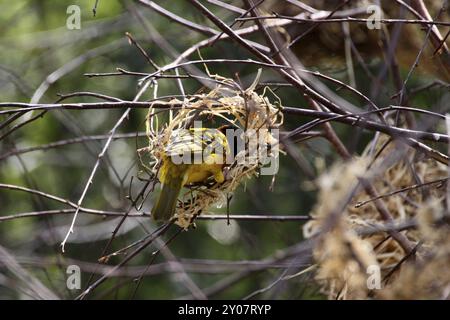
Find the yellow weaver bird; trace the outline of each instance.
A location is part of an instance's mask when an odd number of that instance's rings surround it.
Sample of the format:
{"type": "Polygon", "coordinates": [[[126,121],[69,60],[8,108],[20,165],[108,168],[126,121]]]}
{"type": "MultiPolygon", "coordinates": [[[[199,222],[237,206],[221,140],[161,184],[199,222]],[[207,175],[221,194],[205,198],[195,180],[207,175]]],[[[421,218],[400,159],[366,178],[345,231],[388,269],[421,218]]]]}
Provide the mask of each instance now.
{"type": "Polygon", "coordinates": [[[162,163],[159,172],[159,179],[162,185],[162,190],[152,210],[152,215],[155,220],[160,221],[168,221],[174,214],[177,202],[178,196],[183,186],[195,183],[202,183],[212,178],[218,183],[222,183],[225,179],[222,170],[226,162],[227,156],[230,152],[228,142],[225,135],[221,131],[221,129],[199,128],[173,130],[171,135],[162,155],[162,163]]]}

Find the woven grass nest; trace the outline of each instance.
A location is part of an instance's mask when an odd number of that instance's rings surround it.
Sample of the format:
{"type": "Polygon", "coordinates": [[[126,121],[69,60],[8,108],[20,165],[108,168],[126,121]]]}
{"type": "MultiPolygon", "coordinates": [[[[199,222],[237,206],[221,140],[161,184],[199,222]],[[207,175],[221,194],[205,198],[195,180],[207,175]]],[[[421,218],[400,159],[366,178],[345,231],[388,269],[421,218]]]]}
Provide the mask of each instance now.
{"type": "Polygon", "coordinates": [[[338,164],[319,179],[319,199],[311,214],[313,218],[303,228],[304,236],[310,238],[319,234],[339,206],[345,206],[339,220],[331,231],[318,236],[318,242],[314,249],[314,257],[317,264],[315,278],[329,299],[450,299],[450,234],[448,224],[444,223],[446,214],[446,179],[448,175],[448,167],[431,159],[425,159],[412,149],[401,151],[401,146],[392,141],[386,146],[389,137],[381,135],[373,150],[368,147],[361,157],[350,162],[338,164]],[[416,253],[408,255],[398,242],[389,236],[387,232],[380,232],[362,235],[361,231],[371,226],[386,224],[369,195],[360,187],[354,195],[349,194],[357,184],[359,176],[369,179],[379,195],[387,195],[380,198],[396,223],[411,221],[417,223],[416,227],[400,231],[414,247],[416,253]],[[374,267],[381,271],[381,286],[377,288],[368,286],[369,270],[374,267]],[[430,184],[396,193],[403,188],[424,183],[430,184]],[[441,182],[432,183],[440,178],[441,182]]]}
{"type": "Polygon", "coordinates": [[[278,141],[272,130],[280,127],[283,122],[283,116],[280,104],[272,104],[266,95],[267,89],[260,95],[254,91],[258,83],[260,75],[260,70],[255,81],[247,90],[237,90],[233,80],[217,76],[211,76],[221,83],[208,93],[195,95],[182,101],[175,99],[170,101],[175,105],[183,105],[175,113],[170,109],[169,121],[160,128],[154,108],[150,107],[147,119],[147,134],[149,142],[148,150],[151,156],[150,170],[156,176],[161,163],[161,156],[174,130],[189,128],[194,120],[226,123],[242,129],[242,134],[241,138],[247,146],[257,132],[259,141],[264,141],[268,147],[265,151],[259,148],[253,152],[249,152],[248,148],[238,151],[234,158],[234,162],[225,166],[224,170],[225,182],[211,185],[197,186],[185,189],[181,192],[175,214],[176,219],[175,223],[186,229],[191,225],[199,214],[206,213],[209,207],[215,206],[219,208],[225,205],[236,188],[247,179],[259,175],[259,170],[266,164],[270,157],[277,157],[279,152],[278,141]]]}

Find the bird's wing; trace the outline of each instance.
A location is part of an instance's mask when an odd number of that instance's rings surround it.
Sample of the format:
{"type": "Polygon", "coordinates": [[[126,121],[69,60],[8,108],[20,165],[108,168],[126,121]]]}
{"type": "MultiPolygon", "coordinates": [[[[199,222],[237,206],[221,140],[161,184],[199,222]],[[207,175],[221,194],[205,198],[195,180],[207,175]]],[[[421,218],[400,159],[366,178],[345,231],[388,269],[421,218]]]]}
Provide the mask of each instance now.
{"type": "Polygon", "coordinates": [[[191,129],[178,129],[173,131],[169,139],[169,141],[165,149],[166,156],[170,156],[174,155],[178,156],[188,154],[196,154],[225,153],[227,145],[226,137],[217,129],[201,128],[193,128],[191,129]]]}
{"type": "Polygon", "coordinates": [[[190,132],[189,130],[185,129],[177,129],[172,132],[170,136],[169,140],[165,148],[165,152],[167,156],[176,156],[183,155],[189,153],[189,154],[202,152],[201,143],[198,142],[190,132]]]}

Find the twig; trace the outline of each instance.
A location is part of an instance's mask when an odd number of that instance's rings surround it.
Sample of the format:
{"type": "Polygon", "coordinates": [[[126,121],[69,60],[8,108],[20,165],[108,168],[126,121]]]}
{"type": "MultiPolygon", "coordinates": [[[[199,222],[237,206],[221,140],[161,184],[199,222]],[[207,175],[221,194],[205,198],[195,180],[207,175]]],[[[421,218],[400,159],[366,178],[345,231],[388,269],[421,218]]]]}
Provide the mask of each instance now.
{"type": "Polygon", "coordinates": [[[153,236],[149,238],[139,247],[125,258],[117,265],[113,267],[110,271],[101,277],[92,284],[88,286],[88,288],[83,291],[76,299],[78,300],[82,299],[87,295],[94,289],[104,282],[107,278],[139,254],[143,250],[148,246],[158,237],[166,232],[172,224],[168,223],[159,228],[152,234],[153,236]]]}
{"type": "MultiPolygon", "coordinates": [[[[76,212],[75,208],[71,209],[64,209],[46,210],[40,211],[26,212],[15,214],[10,215],[0,216],[0,222],[14,220],[22,218],[39,217],[49,216],[54,215],[65,215],[72,214],[76,212]]],[[[111,211],[97,210],[86,208],[80,208],[80,212],[87,214],[100,216],[105,217],[121,217],[125,215],[125,212],[119,212],[111,211]]],[[[146,217],[150,217],[150,213],[131,213],[127,215],[132,218],[146,217]]]]}
{"type": "Polygon", "coordinates": [[[225,215],[217,214],[202,214],[197,217],[196,220],[225,220],[229,219],[231,220],[254,221],[277,221],[281,222],[294,221],[307,221],[311,219],[311,217],[307,215],[252,215],[246,215],[232,214],[228,215],[224,214],[225,215]]]}
{"type": "MultiPolygon", "coordinates": [[[[74,232],[74,228],[75,222],[79,212],[81,206],[89,188],[93,184],[93,179],[100,164],[101,159],[103,158],[107,151],[115,133],[117,129],[127,118],[129,114],[132,109],[128,108],[122,115],[111,130],[109,134],[109,137],[100,153],[88,179],[83,191],[77,203],[77,207],[69,229],[65,237],[61,243],[61,249],[64,254],[65,250],[65,245],[70,235],[74,232]]],[[[146,83],[138,93],[135,98],[133,102],[137,101],[141,96],[147,89],[150,83],[146,83]]]]}
{"type": "MultiPolygon", "coordinates": [[[[106,140],[108,139],[109,135],[96,135],[94,136],[83,136],[70,139],[61,140],[46,144],[32,147],[28,147],[19,149],[12,149],[5,153],[0,156],[0,161],[12,156],[20,154],[23,154],[35,151],[45,151],[51,149],[69,145],[91,141],[106,140]]],[[[127,139],[146,136],[146,132],[138,132],[136,133],[130,133],[116,134],[113,136],[113,140],[122,139],[127,139]]]]}
{"type": "Polygon", "coordinates": [[[135,40],[129,32],[126,32],[125,34],[128,38],[130,42],[131,43],[138,48],[139,52],[144,56],[147,62],[151,65],[157,70],[161,69],[160,68],[149,56],[139,43],[135,40]]]}
{"type": "MultiPolygon", "coordinates": [[[[320,19],[309,19],[305,18],[293,17],[282,15],[276,13],[274,16],[264,16],[241,18],[236,19],[239,21],[264,20],[273,19],[285,19],[300,22],[312,22],[316,24],[329,23],[340,23],[347,22],[362,23],[373,22],[369,19],[358,18],[350,17],[342,18],[320,19]]],[[[450,22],[441,21],[425,20],[403,19],[380,19],[376,21],[379,21],[380,23],[391,24],[399,23],[408,24],[435,25],[450,26],[450,22]]]]}
{"type": "Polygon", "coordinates": [[[449,178],[442,178],[444,179],[440,179],[424,183],[417,184],[399,189],[382,195],[377,196],[379,197],[369,199],[364,201],[361,201],[355,204],[355,208],[358,208],[376,200],[388,197],[394,195],[412,190],[429,186],[436,184],[442,184],[446,182],[449,178]]]}
{"type": "Polygon", "coordinates": [[[198,24],[190,21],[184,18],[177,15],[170,11],[165,9],[157,4],[153,1],[145,0],[138,0],[139,3],[144,6],[150,8],[158,13],[163,16],[190,29],[201,33],[207,35],[217,35],[218,33],[217,31],[209,27],[198,24]]]}
{"type": "Polygon", "coordinates": [[[97,13],[97,9],[99,1],[100,0],[95,0],[95,3],[93,9],[92,7],[93,15],[95,17],[97,13]]]}

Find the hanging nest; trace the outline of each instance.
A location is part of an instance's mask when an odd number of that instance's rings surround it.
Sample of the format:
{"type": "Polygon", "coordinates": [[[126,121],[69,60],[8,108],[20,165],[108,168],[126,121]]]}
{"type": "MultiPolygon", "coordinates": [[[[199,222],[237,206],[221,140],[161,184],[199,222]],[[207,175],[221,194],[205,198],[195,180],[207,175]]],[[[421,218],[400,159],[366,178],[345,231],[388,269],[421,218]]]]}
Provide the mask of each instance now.
{"type": "Polygon", "coordinates": [[[175,223],[184,228],[188,228],[199,214],[205,213],[212,206],[220,207],[224,206],[237,187],[246,179],[259,175],[260,169],[266,165],[271,158],[278,156],[279,151],[277,129],[283,124],[283,116],[280,103],[272,104],[266,95],[267,87],[261,95],[254,91],[258,83],[261,72],[260,70],[255,81],[247,90],[237,90],[233,80],[217,76],[210,76],[221,83],[208,93],[195,95],[182,101],[175,99],[171,100],[169,104],[181,106],[174,116],[173,110],[169,110],[169,121],[160,128],[154,107],[150,107],[147,118],[147,134],[149,141],[148,151],[152,158],[149,168],[153,175],[157,176],[162,160],[162,155],[173,131],[191,127],[194,120],[206,120],[211,123],[220,121],[238,128],[242,129],[240,138],[246,147],[242,150],[238,150],[232,163],[225,166],[224,170],[225,182],[219,183],[190,187],[181,192],[175,214],[176,219],[175,223]],[[255,133],[260,141],[265,143],[267,148],[248,149],[249,143],[255,139],[255,133]]]}
{"type": "Polygon", "coordinates": [[[318,203],[311,213],[313,220],[304,225],[303,232],[306,238],[318,236],[317,244],[314,249],[314,256],[318,266],[316,279],[329,299],[347,299],[386,298],[393,299],[448,298],[450,292],[450,240],[448,224],[441,222],[445,220],[446,179],[448,175],[448,167],[432,159],[425,159],[412,149],[402,151],[395,142],[386,143],[389,138],[381,134],[373,150],[367,148],[362,157],[349,162],[336,165],[319,179],[319,196],[318,203]],[[377,232],[364,235],[361,230],[386,224],[369,195],[361,188],[356,188],[360,176],[368,179],[379,195],[384,195],[378,200],[383,202],[396,223],[414,222],[418,225],[399,232],[413,245],[416,251],[412,254],[405,252],[401,245],[386,232],[377,232]],[[369,270],[374,267],[381,271],[381,286],[377,288],[368,286],[369,270]],[[330,230],[320,234],[320,230],[328,227],[332,216],[340,218],[330,230]],[[376,159],[371,155],[378,155],[376,159]],[[357,191],[351,194],[352,189],[357,191]]]}

